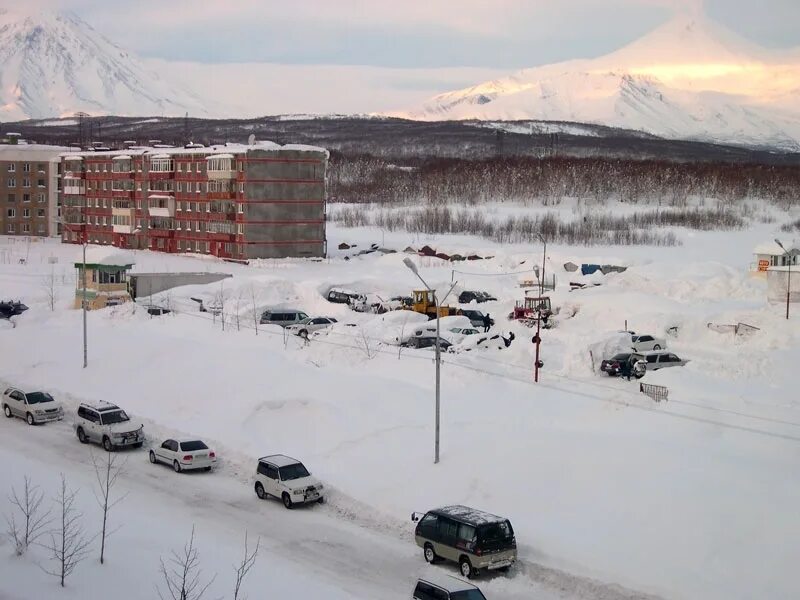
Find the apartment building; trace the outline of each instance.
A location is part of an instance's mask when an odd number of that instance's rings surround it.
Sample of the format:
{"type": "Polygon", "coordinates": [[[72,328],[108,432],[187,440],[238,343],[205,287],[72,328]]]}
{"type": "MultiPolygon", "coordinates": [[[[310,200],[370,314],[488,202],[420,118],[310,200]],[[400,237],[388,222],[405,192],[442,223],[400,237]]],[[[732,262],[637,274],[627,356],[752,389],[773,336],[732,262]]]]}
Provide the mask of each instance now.
{"type": "Polygon", "coordinates": [[[296,145],[281,146],[270,142],[255,142],[250,145],[231,144],[207,147],[167,148],[134,147],[119,151],[95,151],[62,154],[61,161],[64,219],[62,242],[106,244],[128,249],[147,249],[172,253],[199,253],[233,259],[301,257],[323,257],[326,253],[326,175],[328,152],[321,148],[296,145]]]}
{"type": "Polygon", "coordinates": [[[60,236],[59,174],[60,155],[69,148],[31,144],[0,144],[0,234],[9,235],[38,236],[60,236]]]}

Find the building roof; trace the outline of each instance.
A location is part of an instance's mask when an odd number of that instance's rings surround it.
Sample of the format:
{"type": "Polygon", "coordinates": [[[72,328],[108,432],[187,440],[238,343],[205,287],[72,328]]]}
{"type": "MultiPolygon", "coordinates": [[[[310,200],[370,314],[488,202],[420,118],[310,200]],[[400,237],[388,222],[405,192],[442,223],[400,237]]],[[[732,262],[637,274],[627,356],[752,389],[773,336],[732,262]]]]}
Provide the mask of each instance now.
{"type": "Polygon", "coordinates": [[[69,151],[69,147],[54,146],[34,144],[0,144],[0,161],[14,161],[19,160],[42,161],[57,159],[65,153],[69,151]]]}
{"type": "MultiPolygon", "coordinates": [[[[93,246],[86,249],[86,265],[123,266],[128,267],[134,265],[135,261],[132,254],[112,247],[99,246],[93,246]]],[[[75,262],[76,267],[81,266],[84,262],[81,260],[75,262]]]]}
{"type": "Polygon", "coordinates": [[[269,463],[279,468],[284,467],[295,464],[300,463],[300,461],[287,456],[280,454],[262,457],[258,460],[264,461],[269,463]]]}
{"type": "Polygon", "coordinates": [[[493,514],[461,505],[452,505],[436,509],[434,512],[452,517],[470,524],[479,525],[493,523],[505,522],[507,519],[493,514]]]}
{"type": "MultiPolygon", "coordinates": [[[[756,254],[777,256],[781,256],[785,254],[784,250],[774,241],[770,241],[758,245],[754,248],[753,253],[756,254]]],[[[794,240],[787,242],[783,242],[786,250],[790,252],[800,250],[798,243],[794,240]]]]}
{"type": "MultiPolygon", "coordinates": [[[[243,154],[253,150],[270,151],[282,150],[300,152],[310,152],[323,153],[328,156],[328,151],[321,147],[297,144],[280,145],[270,141],[259,141],[251,145],[245,144],[231,143],[197,148],[193,147],[186,148],[182,147],[171,148],[159,147],[138,147],[126,148],[124,151],[126,155],[137,156],[146,156],[150,158],[160,158],[164,157],[205,155],[209,158],[219,157],[220,153],[235,154],[243,154]]],[[[100,150],[96,151],[79,151],[80,156],[91,158],[95,157],[108,159],[119,155],[120,150],[100,150]]],[[[70,148],[62,148],[62,157],[74,158],[75,152],[69,152],[70,148]]]]}

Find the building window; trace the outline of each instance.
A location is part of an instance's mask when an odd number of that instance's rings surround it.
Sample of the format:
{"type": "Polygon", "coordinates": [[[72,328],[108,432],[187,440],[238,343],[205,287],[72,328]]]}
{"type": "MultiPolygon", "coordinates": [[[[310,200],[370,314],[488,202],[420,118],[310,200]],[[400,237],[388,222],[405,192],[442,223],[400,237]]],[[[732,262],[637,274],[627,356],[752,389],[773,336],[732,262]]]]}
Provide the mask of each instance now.
{"type": "Polygon", "coordinates": [[[199,232],[200,231],[200,221],[195,221],[195,231],[199,232]]]}
{"type": "Polygon", "coordinates": [[[31,213],[29,208],[25,208],[24,210],[23,208],[23,218],[30,218],[31,213]]]}
{"type": "Polygon", "coordinates": [[[163,238],[159,238],[157,241],[157,248],[163,250],[164,246],[164,240],[163,238]]]}
{"type": "Polygon", "coordinates": [[[169,158],[152,158],[150,162],[150,172],[170,172],[174,171],[174,161],[169,158]]]}
{"type": "Polygon", "coordinates": [[[229,171],[233,170],[232,159],[228,157],[210,157],[207,159],[208,171],[210,172],[225,171],[229,171]]]}
{"type": "Polygon", "coordinates": [[[37,187],[44,187],[46,186],[45,181],[45,179],[37,179],[37,187]]]}
{"type": "Polygon", "coordinates": [[[15,203],[16,199],[16,195],[13,193],[9,193],[7,197],[7,201],[10,203],[15,203]]]}
{"type": "Polygon", "coordinates": [[[200,193],[201,191],[201,184],[200,182],[196,182],[196,193],[200,193]]]}
{"type": "Polygon", "coordinates": [[[176,189],[177,192],[182,192],[182,182],[178,181],[176,185],[177,186],[176,189]]]}
{"type": "Polygon", "coordinates": [[[30,188],[31,186],[30,179],[28,178],[23,178],[23,187],[26,188],[30,188]]]}
{"type": "Polygon", "coordinates": [[[41,234],[45,233],[45,225],[43,224],[39,224],[37,229],[38,233],[42,233],[41,234]]]}
{"type": "Polygon", "coordinates": [[[28,223],[23,223],[22,226],[22,232],[25,233],[30,233],[30,224],[28,223]]]}
{"type": "Polygon", "coordinates": [[[238,205],[238,210],[239,214],[243,214],[244,212],[244,204],[240,203],[238,205]]]}
{"type": "Polygon", "coordinates": [[[31,200],[31,195],[28,193],[24,193],[22,199],[23,203],[29,203],[31,200]]]}
{"type": "Polygon", "coordinates": [[[37,196],[37,200],[39,203],[43,203],[46,201],[46,197],[44,193],[39,193],[37,196]]]}
{"type": "Polygon", "coordinates": [[[14,163],[10,163],[8,166],[8,172],[12,173],[16,172],[16,164],[14,163]]]}
{"type": "Polygon", "coordinates": [[[45,216],[45,210],[43,209],[37,209],[37,217],[42,218],[46,217],[45,216]]]}
{"type": "Polygon", "coordinates": [[[23,166],[23,172],[25,173],[29,173],[30,171],[30,163],[24,163],[23,166]]]}
{"type": "Polygon", "coordinates": [[[16,186],[16,179],[12,177],[9,177],[7,181],[7,187],[10,188],[15,188],[16,186]]]}
{"type": "Polygon", "coordinates": [[[243,194],[245,190],[244,189],[244,183],[240,183],[239,186],[239,193],[242,194],[243,194]]]}
{"type": "Polygon", "coordinates": [[[108,182],[107,181],[103,181],[102,184],[102,189],[103,191],[107,191],[108,190],[107,185],[108,182]]]}
{"type": "Polygon", "coordinates": [[[205,242],[205,251],[206,253],[210,253],[210,242],[206,241],[208,242],[205,242]]]}
{"type": "Polygon", "coordinates": [[[38,163],[37,165],[37,169],[39,173],[45,173],[45,164],[41,163],[38,163]]]}
{"type": "Polygon", "coordinates": [[[190,202],[188,203],[189,209],[188,207],[188,212],[191,212],[197,209],[196,208],[195,202],[190,202]]]}
{"type": "Polygon", "coordinates": [[[13,223],[9,223],[7,226],[7,233],[11,233],[11,234],[15,233],[15,226],[13,223]]]}
{"type": "Polygon", "coordinates": [[[237,223],[237,235],[243,235],[244,231],[243,230],[243,224],[239,223],[238,225],[237,223]]]}
{"type": "Polygon", "coordinates": [[[15,209],[11,208],[7,209],[7,218],[14,218],[16,217],[16,213],[15,209]]]}

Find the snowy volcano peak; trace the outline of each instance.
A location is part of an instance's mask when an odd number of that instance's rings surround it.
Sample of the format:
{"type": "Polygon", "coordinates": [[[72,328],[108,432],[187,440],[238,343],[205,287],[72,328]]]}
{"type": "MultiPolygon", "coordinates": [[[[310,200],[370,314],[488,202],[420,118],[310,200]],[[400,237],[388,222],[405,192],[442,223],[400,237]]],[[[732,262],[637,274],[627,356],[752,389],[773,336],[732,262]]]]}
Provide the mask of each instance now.
{"type": "Polygon", "coordinates": [[[435,96],[418,108],[392,114],[414,119],[436,120],[447,119],[572,121],[632,129],[672,138],[695,139],[752,145],[772,145],[794,149],[800,148],[800,111],[797,100],[800,77],[800,57],[794,59],[790,53],[767,51],[695,12],[680,15],[619,50],[595,59],[570,61],[522,70],[503,78],[435,96]]]}
{"type": "Polygon", "coordinates": [[[95,114],[181,114],[187,110],[196,114],[205,112],[199,101],[189,93],[161,79],[158,74],[148,70],[134,57],[101,35],[74,14],[43,9],[16,7],[0,11],[0,118],[8,119],[41,118],[83,111],[95,114]]]}

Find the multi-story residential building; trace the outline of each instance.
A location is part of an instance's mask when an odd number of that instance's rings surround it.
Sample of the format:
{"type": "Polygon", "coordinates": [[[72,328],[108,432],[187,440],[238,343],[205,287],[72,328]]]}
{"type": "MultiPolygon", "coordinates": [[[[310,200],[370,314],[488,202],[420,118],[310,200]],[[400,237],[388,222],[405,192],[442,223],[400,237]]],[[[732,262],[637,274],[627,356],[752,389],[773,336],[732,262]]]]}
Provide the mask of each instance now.
{"type": "Polygon", "coordinates": [[[61,236],[60,223],[59,187],[58,170],[61,156],[69,148],[31,144],[0,144],[0,234],[32,236],[61,236]]]}
{"type": "Polygon", "coordinates": [[[69,243],[89,242],[133,249],[147,249],[172,253],[193,252],[234,259],[300,257],[320,257],[326,254],[326,175],[328,152],[321,148],[260,142],[250,145],[174,148],[129,148],[123,151],[100,151],[62,154],[62,201],[64,205],[63,241],[69,243]]]}

